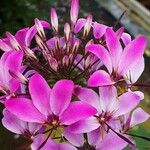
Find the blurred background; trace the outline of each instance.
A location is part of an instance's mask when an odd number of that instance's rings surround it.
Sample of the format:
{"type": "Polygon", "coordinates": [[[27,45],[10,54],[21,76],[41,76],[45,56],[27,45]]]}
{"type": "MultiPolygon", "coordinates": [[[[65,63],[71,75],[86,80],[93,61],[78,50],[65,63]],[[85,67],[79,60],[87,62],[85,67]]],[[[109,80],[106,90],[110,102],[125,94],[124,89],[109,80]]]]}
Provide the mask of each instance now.
{"type": "MultiPolygon", "coordinates": [[[[114,26],[121,15],[125,11],[127,12],[122,19],[117,27],[124,26],[127,32],[129,32],[133,37],[139,34],[143,34],[147,36],[149,40],[148,46],[145,55],[145,61],[146,65],[145,70],[138,83],[145,83],[150,84],[150,0],[137,0],[139,1],[133,0],[80,0],[80,17],[86,17],[90,12],[93,16],[94,20],[104,23],[110,26],[114,26]]],[[[55,7],[58,12],[60,24],[64,22],[64,20],[68,20],[70,7],[70,0],[1,0],[0,5],[0,38],[5,37],[5,32],[8,31],[13,34],[21,28],[33,25],[34,23],[34,18],[38,18],[40,19],[49,21],[49,11],[51,7],[55,7]]],[[[0,150],[21,150],[20,145],[24,140],[20,139],[15,140],[16,136],[5,129],[0,124],[0,150]]],[[[131,132],[137,134],[145,136],[150,137],[150,121],[147,122],[133,128],[131,132]]],[[[145,98],[141,105],[146,111],[150,113],[150,88],[141,88],[145,93],[145,98]]],[[[138,150],[150,150],[150,142],[145,141],[137,138],[135,138],[137,142],[138,150]]],[[[2,112],[0,116],[2,119],[2,112]]]]}

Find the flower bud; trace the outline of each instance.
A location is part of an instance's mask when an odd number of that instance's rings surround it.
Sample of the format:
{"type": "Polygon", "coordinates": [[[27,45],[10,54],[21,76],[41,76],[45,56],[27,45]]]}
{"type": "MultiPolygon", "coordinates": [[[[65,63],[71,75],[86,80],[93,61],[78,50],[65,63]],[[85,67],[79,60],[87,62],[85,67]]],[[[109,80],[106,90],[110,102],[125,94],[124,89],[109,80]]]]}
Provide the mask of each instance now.
{"type": "Polygon", "coordinates": [[[58,32],[58,18],[55,8],[51,8],[51,14],[50,12],[51,20],[51,25],[52,27],[55,32],[58,32]]]}
{"type": "Polygon", "coordinates": [[[67,22],[64,26],[64,28],[65,40],[68,41],[70,36],[70,26],[67,22]]]}
{"type": "Polygon", "coordinates": [[[79,0],[72,0],[71,3],[71,9],[70,13],[71,21],[73,25],[75,24],[78,18],[79,6],[79,0]]]}

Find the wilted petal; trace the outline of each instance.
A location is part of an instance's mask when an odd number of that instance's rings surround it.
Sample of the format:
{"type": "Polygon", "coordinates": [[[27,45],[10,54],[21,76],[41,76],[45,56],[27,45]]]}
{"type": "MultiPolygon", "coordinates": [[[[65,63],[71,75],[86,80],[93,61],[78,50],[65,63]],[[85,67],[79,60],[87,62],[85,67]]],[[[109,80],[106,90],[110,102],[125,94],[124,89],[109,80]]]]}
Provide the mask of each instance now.
{"type": "Polygon", "coordinates": [[[15,115],[20,119],[26,121],[31,122],[44,123],[46,119],[45,116],[40,113],[33,104],[31,100],[30,99],[22,98],[11,98],[5,102],[5,105],[8,110],[15,115]]]}
{"type": "Polygon", "coordinates": [[[79,147],[83,146],[84,142],[84,139],[83,134],[75,134],[71,132],[66,128],[65,128],[63,132],[63,133],[65,137],[69,142],[75,146],[79,147]]]}
{"type": "Polygon", "coordinates": [[[108,133],[102,141],[102,143],[101,141],[97,149],[98,150],[121,150],[125,148],[128,144],[128,143],[124,141],[124,140],[114,133],[113,132],[109,132],[111,133],[108,133]]]}
{"type": "Polygon", "coordinates": [[[91,106],[86,103],[81,102],[79,101],[75,101],[77,102],[72,102],[62,115],[60,116],[60,120],[61,124],[68,125],[70,125],[76,122],[87,118],[92,116],[93,115],[97,113],[95,112],[97,112],[95,108],[91,106]]]}
{"type": "Polygon", "coordinates": [[[117,111],[115,112],[115,116],[118,116],[123,115],[131,111],[138,105],[141,100],[141,96],[137,94],[135,93],[137,92],[127,92],[123,94],[119,97],[118,104],[118,108],[116,108],[117,111]]]}
{"type": "Polygon", "coordinates": [[[100,24],[96,22],[94,22],[93,27],[93,32],[94,36],[96,39],[100,39],[105,33],[107,28],[108,28],[108,26],[101,24],[100,24]]]}
{"type": "Polygon", "coordinates": [[[140,107],[136,109],[135,109],[132,114],[130,124],[131,128],[132,127],[139,124],[145,122],[148,118],[149,120],[150,115],[141,108],[140,107]]]}
{"type": "Polygon", "coordinates": [[[99,86],[109,86],[114,84],[116,82],[112,81],[112,80],[109,74],[103,70],[99,70],[97,71],[92,74],[88,80],[88,86],[94,87],[99,86]]]}
{"type": "Polygon", "coordinates": [[[27,123],[21,120],[7,110],[5,109],[3,112],[4,118],[3,116],[2,122],[3,126],[12,132],[18,134],[23,134],[25,130],[26,125],[27,123]]]}
{"type": "Polygon", "coordinates": [[[29,89],[32,99],[34,105],[42,114],[47,115],[50,113],[51,113],[49,101],[50,101],[50,94],[51,90],[49,86],[45,80],[41,75],[37,74],[36,74],[32,76],[29,81],[29,89]]]}
{"type": "Polygon", "coordinates": [[[91,45],[86,46],[86,51],[88,51],[92,53],[98,57],[103,63],[107,68],[110,74],[112,71],[112,63],[111,58],[109,53],[102,45],[98,44],[89,44],[91,45]]]}
{"type": "Polygon", "coordinates": [[[146,49],[147,41],[146,37],[142,36],[139,36],[136,38],[126,46],[120,59],[120,62],[118,68],[118,73],[119,75],[123,75],[127,73],[127,71],[131,69],[132,67],[138,63],[139,59],[141,59],[144,53],[145,47],[146,49]]]}
{"type": "Polygon", "coordinates": [[[71,4],[70,17],[73,24],[75,24],[78,18],[79,8],[79,0],[71,0],[71,4]]]}
{"type": "Polygon", "coordinates": [[[114,69],[115,70],[117,69],[118,63],[120,59],[121,53],[122,55],[122,51],[121,42],[120,44],[119,39],[116,34],[112,29],[108,28],[106,31],[106,35],[105,33],[106,39],[106,43],[108,48],[110,52],[111,57],[114,69]]]}
{"type": "Polygon", "coordinates": [[[100,126],[100,124],[96,118],[94,117],[90,117],[90,118],[83,120],[77,122],[67,127],[70,132],[77,133],[84,133],[92,131],[96,129],[100,126]]]}
{"type": "Polygon", "coordinates": [[[65,109],[69,106],[71,99],[74,87],[74,83],[70,80],[59,80],[54,86],[52,90],[51,91],[50,104],[52,112],[56,115],[59,115],[63,113],[65,109]]]}

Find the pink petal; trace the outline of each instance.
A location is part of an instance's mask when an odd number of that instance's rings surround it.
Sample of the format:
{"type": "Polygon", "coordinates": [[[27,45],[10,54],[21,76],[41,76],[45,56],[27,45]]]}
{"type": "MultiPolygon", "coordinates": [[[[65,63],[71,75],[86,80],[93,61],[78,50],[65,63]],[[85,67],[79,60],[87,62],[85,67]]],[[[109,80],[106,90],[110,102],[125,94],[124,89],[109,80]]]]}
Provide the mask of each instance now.
{"type": "Polygon", "coordinates": [[[18,134],[23,134],[25,130],[25,128],[27,124],[27,123],[19,119],[14,115],[7,110],[5,109],[3,112],[4,118],[3,116],[2,122],[3,126],[12,132],[18,134]]]}
{"type": "Polygon", "coordinates": [[[87,46],[86,47],[86,51],[88,51],[92,53],[98,57],[103,63],[107,68],[110,74],[111,72],[112,74],[112,63],[111,58],[109,53],[102,45],[98,44],[91,44],[87,46]]]}
{"type": "Polygon", "coordinates": [[[70,17],[73,24],[75,24],[77,20],[79,11],[79,0],[71,0],[71,4],[70,17]]]}
{"type": "Polygon", "coordinates": [[[78,133],[83,133],[90,132],[98,128],[99,128],[100,124],[96,118],[94,117],[90,117],[90,118],[83,120],[77,122],[67,127],[70,132],[78,134],[76,133],[80,134],[78,133]]]}
{"type": "Polygon", "coordinates": [[[117,88],[116,90],[115,86],[108,86],[106,87],[101,87],[99,88],[100,98],[100,103],[101,109],[105,112],[112,112],[115,108],[117,101],[117,88]]]}
{"type": "Polygon", "coordinates": [[[132,40],[130,35],[127,33],[123,33],[121,37],[122,40],[125,46],[127,46],[131,41],[132,40]]]}
{"type": "Polygon", "coordinates": [[[84,26],[86,22],[86,19],[82,18],[80,18],[79,20],[78,18],[76,25],[75,23],[74,32],[76,33],[80,32],[80,31],[84,26]]]}
{"type": "Polygon", "coordinates": [[[59,115],[63,113],[65,109],[69,106],[71,99],[74,87],[74,83],[70,80],[59,80],[54,86],[52,90],[51,91],[50,104],[52,112],[56,115],[59,115]]]}
{"type": "Polygon", "coordinates": [[[128,72],[127,77],[131,82],[131,83],[135,83],[139,78],[143,72],[144,70],[145,65],[144,58],[143,56],[138,62],[135,66],[134,64],[134,68],[133,66],[128,72]]]}
{"type": "Polygon", "coordinates": [[[75,134],[71,132],[66,128],[64,128],[63,133],[63,134],[68,141],[75,146],[80,147],[82,147],[84,143],[84,139],[83,134],[75,134]]]}
{"type": "Polygon", "coordinates": [[[45,80],[41,75],[37,74],[33,75],[30,79],[29,84],[29,89],[32,99],[34,106],[43,114],[47,116],[47,115],[51,113],[49,101],[50,101],[50,94],[51,90],[49,86],[45,80]]]}
{"type": "Polygon", "coordinates": [[[120,59],[121,53],[122,55],[122,51],[121,42],[120,44],[119,39],[116,34],[112,29],[108,28],[106,31],[106,35],[105,33],[106,39],[106,43],[108,48],[110,52],[111,57],[114,69],[115,70],[117,69],[118,63],[120,59]]]}
{"type": "Polygon", "coordinates": [[[30,99],[22,98],[10,98],[10,99],[6,101],[5,105],[8,110],[15,115],[20,119],[24,121],[32,122],[43,123],[44,123],[46,119],[45,116],[40,113],[34,106],[31,100],[30,99]]]}
{"type": "Polygon", "coordinates": [[[121,150],[125,148],[128,144],[127,142],[126,142],[121,138],[114,133],[112,132],[110,133],[108,133],[102,141],[101,143],[100,141],[99,148],[98,146],[97,150],[121,150]]]}
{"type": "MultiPolygon", "coordinates": [[[[77,148],[76,148],[70,144],[66,143],[60,143],[62,144],[58,144],[58,150],[77,150],[77,148]]],[[[48,148],[47,150],[49,150],[48,148]]]]}
{"type": "Polygon", "coordinates": [[[131,127],[132,127],[139,124],[144,122],[149,119],[150,115],[141,108],[140,107],[136,109],[135,109],[132,114],[130,123],[131,127]]]}
{"type": "Polygon", "coordinates": [[[126,46],[120,59],[120,62],[118,68],[118,73],[119,75],[123,75],[135,65],[138,63],[139,59],[141,59],[144,53],[145,47],[146,49],[147,41],[146,37],[142,36],[139,36],[131,42],[126,46]]]}
{"type": "Polygon", "coordinates": [[[68,125],[70,125],[76,122],[87,118],[95,114],[97,113],[95,112],[97,112],[95,108],[85,103],[78,101],[74,102],[73,101],[61,116],[60,115],[60,120],[61,124],[68,125]]]}
{"type": "Polygon", "coordinates": [[[124,27],[120,27],[115,33],[117,36],[119,40],[124,32],[124,27]]]}
{"type": "Polygon", "coordinates": [[[15,72],[19,71],[22,61],[23,57],[23,52],[21,51],[12,51],[8,56],[6,60],[5,64],[9,69],[10,71],[15,72]]]}
{"type": "Polygon", "coordinates": [[[92,74],[88,80],[88,86],[94,87],[99,86],[109,86],[114,84],[116,82],[112,81],[112,80],[109,74],[103,70],[99,70],[97,71],[92,74]]]}
{"type": "Polygon", "coordinates": [[[75,93],[80,100],[89,104],[94,107],[98,110],[100,111],[100,109],[99,106],[100,108],[99,98],[98,94],[93,90],[87,88],[77,87],[75,89],[75,93]]]}
{"type": "Polygon", "coordinates": [[[123,115],[131,111],[138,105],[141,100],[141,96],[138,94],[135,93],[137,92],[127,92],[123,94],[119,97],[118,104],[118,108],[116,112],[115,111],[115,116],[118,116],[123,115]]]}
{"type": "Polygon", "coordinates": [[[101,24],[100,24],[96,22],[94,22],[93,25],[93,32],[94,36],[96,39],[100,39],[105,33],[107,28],[108,28],[108,26],[101,24]]]}
{"type": "Polygon", "coordinates": [[[4,43],[6,42],[2,40],[4,39],[0,39],[0,49],[4,51],[11,51],[12,50],[11,46],[6,43],[4,43]]]}

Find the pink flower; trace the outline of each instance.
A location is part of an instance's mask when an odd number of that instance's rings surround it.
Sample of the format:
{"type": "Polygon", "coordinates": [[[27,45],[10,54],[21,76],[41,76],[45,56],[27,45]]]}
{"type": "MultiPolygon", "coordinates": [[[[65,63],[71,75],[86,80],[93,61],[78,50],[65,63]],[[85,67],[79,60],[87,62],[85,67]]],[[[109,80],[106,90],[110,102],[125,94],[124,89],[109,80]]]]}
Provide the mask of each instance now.
{"type": "Polygon", "coordinates": [[[7,95],[14,93],[19,87],[19,85],[20,81],[24,82],[25,80],[24,76],[20,73],[21,69],[21,65],[23,57],[23,52],[19,51],[11,51],[9,52],[5,52],[2,56],[0,60],[0,90],[7,95]]]}
{"type": "MultiPolygon", "coordinates": [[[[86,47],[86,50],[96,55],[103,63],[106,67],[108,71],[108,73],[103,70],[99,70],[92,74],[88,81],[88,85],[91,86],[98,86],[111,85],[118,81],[123,77],[127,75],[129,70],[133,69],[139,62],[140,59],[141,61],[146,45],[147,41],[145,37],[140,35],[141,36],[137,36],[133,41],[129,42],[126,47],[122,51],[122,47],[119,40],[117,36],[113,30],[109,28],[109,29],[106,30],[105,38],[106,36],[106,44],[107,48],[99,44],[91,44],[86,47]]],[[[137,70],[137,73],[142,71],[137,70]]],[[[137,80],[137,77],[134,78],[136,78],[135,81],[137,80]]],[[[134,71],[136,71],[135,68],[134,71]]]]}

